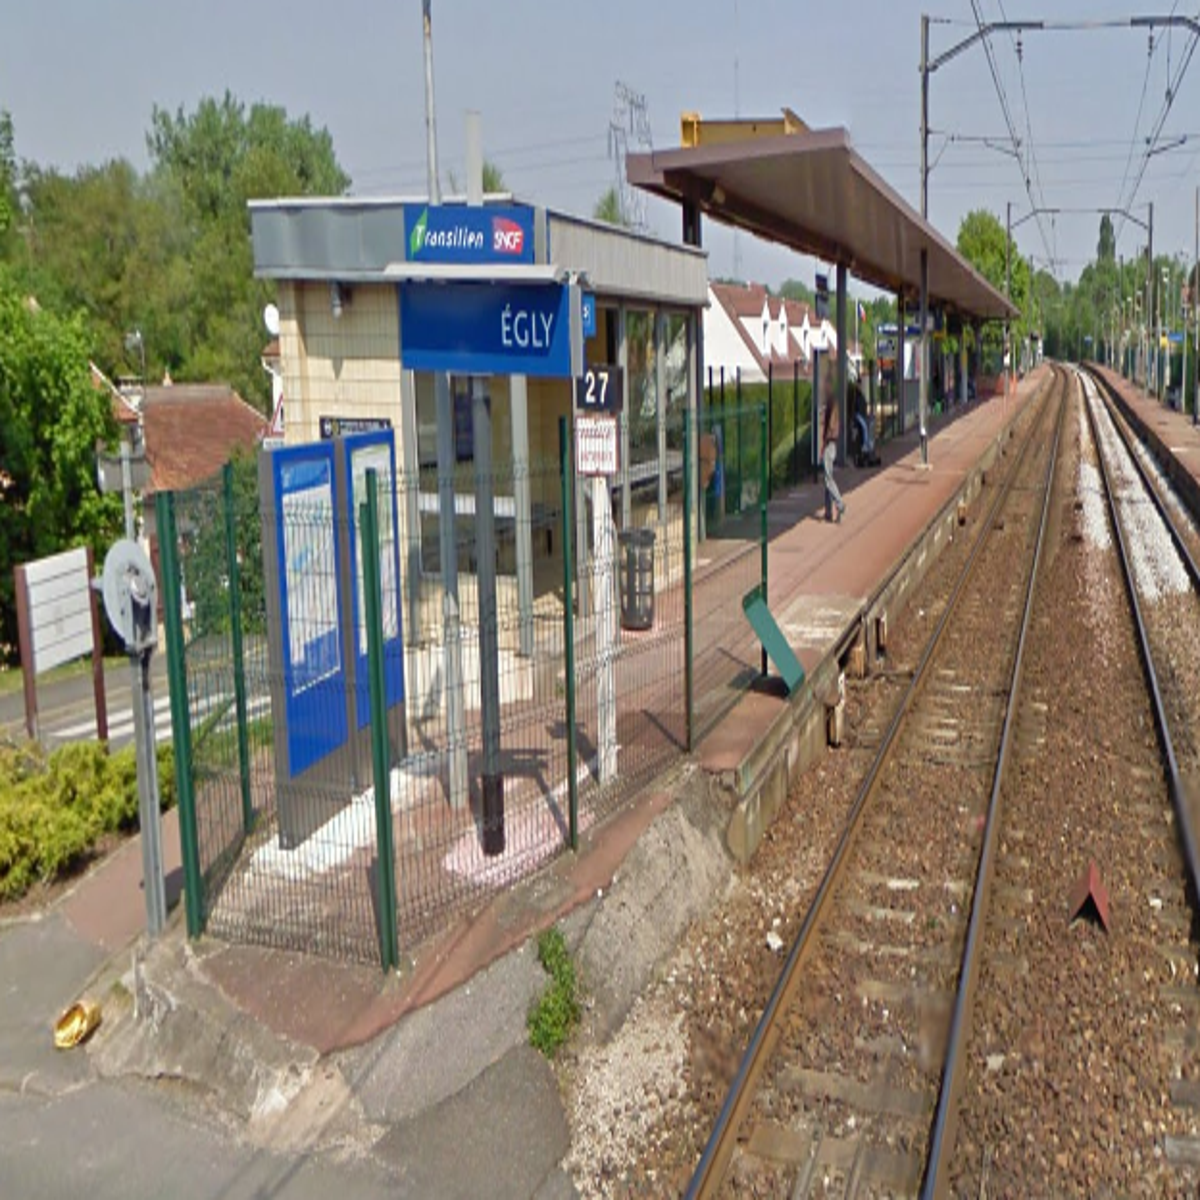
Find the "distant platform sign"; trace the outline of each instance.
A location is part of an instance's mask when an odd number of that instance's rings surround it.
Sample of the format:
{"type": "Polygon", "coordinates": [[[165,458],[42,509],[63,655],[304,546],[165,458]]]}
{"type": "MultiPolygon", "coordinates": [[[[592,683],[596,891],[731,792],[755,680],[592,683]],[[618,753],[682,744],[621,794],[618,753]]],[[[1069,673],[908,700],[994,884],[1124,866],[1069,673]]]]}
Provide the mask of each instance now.
{"type": "Polygon", "coordinates": [[[616,474],[618,470],[618,428],[616,417],[577,414],[575,420],[576,448],[576,469],[580,476],[607,476],[616,474]]]}
{"type": "Polygon", "coordinates": [[[322,440],[329,440],[336,437],[392,429],[391,418],[370,417],[326,416],[322,415],[319,419],[319,435],[322,440]]]}

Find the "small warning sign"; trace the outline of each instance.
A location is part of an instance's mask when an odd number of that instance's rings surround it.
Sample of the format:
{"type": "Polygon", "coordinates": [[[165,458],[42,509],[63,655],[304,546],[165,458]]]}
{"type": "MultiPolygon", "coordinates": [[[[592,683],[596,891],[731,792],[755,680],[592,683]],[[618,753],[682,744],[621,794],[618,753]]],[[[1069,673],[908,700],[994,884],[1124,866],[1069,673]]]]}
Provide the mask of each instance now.
{"type": "Polygon", "coordinates": [[[575,418],[576,450],[576,471],[581,476],[608,476],[618,473],[618,434],[616,417],[607,416],[590,416],[577,414],[575,418]]]}

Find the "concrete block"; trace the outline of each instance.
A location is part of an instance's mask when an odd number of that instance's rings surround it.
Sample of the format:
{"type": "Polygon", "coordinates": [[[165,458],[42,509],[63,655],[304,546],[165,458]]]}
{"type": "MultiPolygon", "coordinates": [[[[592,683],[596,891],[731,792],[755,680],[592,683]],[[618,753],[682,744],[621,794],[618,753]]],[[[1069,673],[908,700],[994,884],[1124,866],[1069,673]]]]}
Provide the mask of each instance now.
{"type": "Polygon", "coordinates": [[[847,663],[847,669],[850,676],[856,679],[864,679],[867,674],[867,657],[865,644],[860,640],[851,647],[847,663]]]}
{"type": "Polygon", "coordinates": [[[844,701],[840,701],[835,705],[830,707],[827,711],[827,739],[830,747],[840,747],[844,737],[845,709],[844,701]]]}

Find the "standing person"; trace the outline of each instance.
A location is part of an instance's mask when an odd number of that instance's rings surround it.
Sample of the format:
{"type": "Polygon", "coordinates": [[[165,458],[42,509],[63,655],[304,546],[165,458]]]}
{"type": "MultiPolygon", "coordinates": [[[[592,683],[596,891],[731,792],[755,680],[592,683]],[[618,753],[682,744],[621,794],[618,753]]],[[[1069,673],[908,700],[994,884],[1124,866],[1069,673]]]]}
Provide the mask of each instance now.
{"type": "Polygon", "coordinates": [[[835,505],[837,510],[836,522],[840,522],[847,508],[833,477],[833,467],[836,461],[838,436],[840,428],[840,417],[832,371],[826,368],[822,380],[823,415],[822,430],[826,520],[832,519],[832,509],[835,505]]]}

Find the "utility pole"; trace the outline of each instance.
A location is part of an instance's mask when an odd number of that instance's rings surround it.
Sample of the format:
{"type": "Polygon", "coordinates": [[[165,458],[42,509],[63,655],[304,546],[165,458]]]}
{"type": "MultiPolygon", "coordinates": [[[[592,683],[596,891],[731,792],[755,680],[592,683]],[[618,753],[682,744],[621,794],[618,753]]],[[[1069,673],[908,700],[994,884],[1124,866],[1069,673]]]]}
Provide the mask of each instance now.
{"type": "MultiPolygon", "coordinates": [[[[1007,201],[1006,206],[1005,274],[1005,299],[1011,301],[1011,201],[1007,201]]],[[[1006,313],[1003,330],[1003,367],[1004,395],[1008,395],[1010,351],[1009,345],[1010,337],[1009,319],[1006,313]]]]}
{"type": "MultiPolygon", "coordinates": [[[[928,404],[928,379],[929,371],[927,326],[928,322],[928,251],[923,247],[920,259],[920,369],[919,392],[919,428],[922,466],[928,466],[927,420],[928,404]]],[[[929,95],[929,18],[927,14],[921,14],[921,55],[920,60],[921,82],[920,165],[920,202],[922,220],[928,221],[928,173],[929,95]]]]}
{"type": "Polygon", "coordinates": [[[437,204],[440,200],[436,134],[431,17],[431,0],[423,0],[423,30],[427,140],[427,163],[429,200],[431,204],[437,204]]]}
{"type": "MultiPolygon", "coordinates": [[[[457,520],[454,480],[456,465],[455,426],[449,376],[443,371],[434,372],[437,442],[440,571],[443,589],[444,687],[447,740],[448,744],[450,801],[453,808],[465,808],[469,802],[469,787],[461,640],[461,620],[458,583],[456,526],[457,520]]],[[[423,20],[428,183],[430,205],[440,204],[436,136],[431,19],[431,0],[423,0],[423,20]]]]}
{"type": "MultiPolygon", "coordinates": [[[[1155,311],[1153,307],[1154,292],[1153,285],[1153,202],[1149,203],[1147,263],[1147,295],[1146,322],[1148,331],[1153,329],[1155,311]]],[[[1156,342],[1153,348],[1154,371],[1152,376],[1150,369],[1150,355],[1147,356],[1147,369],[1145,386],[1147,393],[1157,390],[1158,350],[1156,342]]]]}

